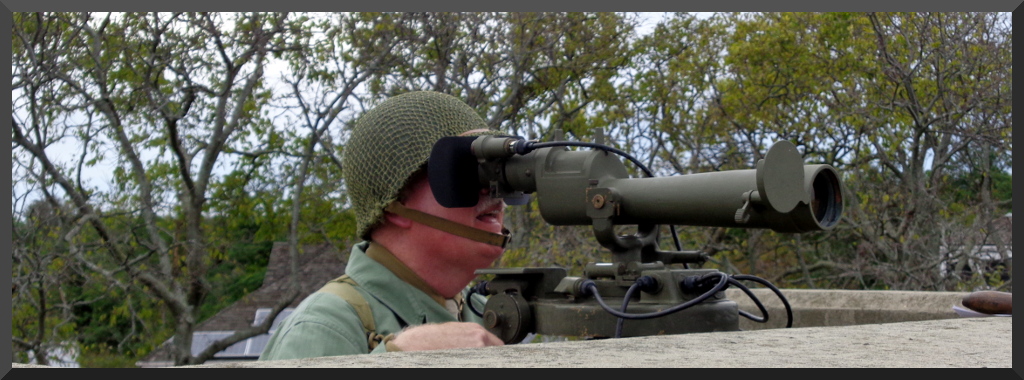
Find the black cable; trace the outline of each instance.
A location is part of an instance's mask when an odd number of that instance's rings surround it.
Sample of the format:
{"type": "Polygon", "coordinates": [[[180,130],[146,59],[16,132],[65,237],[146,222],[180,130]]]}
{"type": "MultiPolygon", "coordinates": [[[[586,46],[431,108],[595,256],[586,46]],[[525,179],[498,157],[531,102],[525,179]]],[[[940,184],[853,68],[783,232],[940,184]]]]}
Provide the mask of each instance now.
{"type": "Polygon", "coordinates": [[[787,313],[787,323],[786,327],[788,328],[792,327],[793,316],[791,307],[787,300],[778,288],[766,280],[755,276],[740,274],[742,275],[733,275],[732,278],[739,280],[745,280],[757,282],[771,289],[780,299],[784,306],[787,313]]]}
{"type": "MultiPolygon", "coordinates": [[[[636,290],[640,289],[641,285],[639,281],[632,284],[628,289],[624,297],[621,310],[622,313],[626,313],[627,307],[632,297],[636,290]]],[[[624,321],[621,317],[617,319],[615,335],[614,338],[620,338],[624,321]]]]}
{"type": "Polygon", "coordinates": [[[487,284],[487,281],[482,281],[470,288],[465,301],[471,311],[479,317],[483,318],[483,313],[476,310],[474,306],[473,307],[472,296],[475,292],[483,295],[487,294],[486,288],[487,284]]]}
{"type": "Polygon", "coordinates": [[[670,228],[673,240],[675,245],[676,251],[682,251],[681,243],[680,242],[678,238],[676,228],[675,230],[675,225],[669,225],[670,228]]]}
{"type": "Polygon", "coordinates": [[[617,154],[631,161],[641,169],[647,177],[653,177],[652,173],[645,165],[629,154],[621,150],[601,144],[582,142],[565,141],[537,142],[527,141],[523,151],[527,153],[533,150],[548,147],[563,147],[572,146],[593,148],[602,150],[617,154]]]}
{"type": "Polygon", "coordinates": [[[719,272],[706,274],[694,280],[683,280],[691,287],[699,287],[711,278],[718,277],[718,282],[710,289],[696,298],[670,308],[656,312],[637,314],[626,313],[627,306],[635,291],[643,286],[639,280],[629,287],[623,300],[621,311],[614,310],[606,304],[598,292],[596,284],[591,280],[587,280],[580,286],[584,291],[592,295],[602,308],[607,312],[617,317],[615,337],[620,338],[624,319],[646,319],[660,317],[680,311],[702,302],[716,293],[725,289],[731,284],[742,290],[755,304],[763,316],[759,317],[742,310],[738,311],[741,316],[762,324],[769,320],[769,314],[763,304],[752,292],[748,287],[736,280],[742,280],[753,281],[764,285],[773,291],[780,299],[784,305],[787,313],[787,328],[791,328],[793,319],[791,306],[779,289],[766,280],[755,276],[747,275],[729,275],[719,272]]]}
{"type": "Polygon", "coordinates": [[[751,292],[749,288],[730,277],[729,284],[739,288],[752,300],[761,312],[762,317],[757,317],[743,310],[739,310],[740,315],[759,323],[766,323],[769,319],[769,315],[766,309],[756,296],[751,292]]]}
{"type": "Polygon", "coordinates": [[[581,285],[581,289],[588,292],[593,295],[603,309],[609,313],[617,317],[627,319],[645,319],[661,317],[667,315],[680,311],[702,302],[716,293],[724,289],[728,284],[729,276],[719,272],[714,272],[702,276],[697,282],[702,282],[714,277],[719,277],[719,281],[712,289],[689,301],[657,312],[638,314],[631,314],[617,311],[606,304],[598,293],[596,284],[591,280],[587,280],[581,285]]]}
{"type": "MultiPolygon", "coordinates": [[[[675,225],[669,225],[671,233],[676,249],[676,251],[682,251],[682,249],[680,241],[679,241],[675,227],[675,225]]],[[[685,269],[689,269],[688,263],[684,262],[683,263],[682,262],[684,270],[685,269]]]]}

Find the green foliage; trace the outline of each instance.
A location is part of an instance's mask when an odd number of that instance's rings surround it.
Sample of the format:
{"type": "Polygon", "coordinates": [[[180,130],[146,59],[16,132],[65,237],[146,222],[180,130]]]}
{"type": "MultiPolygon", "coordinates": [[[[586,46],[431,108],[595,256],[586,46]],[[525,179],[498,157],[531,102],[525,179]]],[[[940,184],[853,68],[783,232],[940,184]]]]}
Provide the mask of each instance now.
{"type": "Polygon", "coordinates": [[[983,190],[989,191],[993,201],[1004,201],[1008,203],[999,207],[1000,213],[1009,212],[1012,210],[1010,202],[1012,199],[1012,174],[1000,171],[987,173],[979,171],[969,171],[971,172],[961,173],[956,177],[949,180],[948,191],[950,200],[958,204],[973,204],[981,201],[980,195],[983,190]],[[985,175],[991,176],[987,179],[988,183],[988,189],[983,188],[986,181],[985,175]]]}
{"type": "Polygon", "coordinates": [[[260,242],[239,242],[228,247],[225,257],[217,263],[211,267],[209,276],[211,283],[211,291],[203,305],[200,312],[200,319],[204,320],[258,288],[262,285],[273,244],[270,240],[260,242]]]}
{"type": "Polygon", "coordinates": [[[87,349],[82,351],[76,360],[81,368],[136,368],[136,362],[142,357],[134,355],[126,355],[122,352],[113,351],[106,346],[100,345],[93,349],[87,349]]]}

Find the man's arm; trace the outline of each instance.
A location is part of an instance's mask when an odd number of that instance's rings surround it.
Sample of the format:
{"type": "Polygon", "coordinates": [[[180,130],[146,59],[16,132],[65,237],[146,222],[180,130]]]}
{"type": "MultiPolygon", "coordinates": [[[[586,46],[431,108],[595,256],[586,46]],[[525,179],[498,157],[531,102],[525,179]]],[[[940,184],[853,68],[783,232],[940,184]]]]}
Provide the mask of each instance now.
{"type": "Polygon", "coordinates": [[[448,322],[437,324],[429,324],[412,327],[403,330],[396,335],[391,342],[395,347],[403,351],[412,351],[493,346],[500,346],[504,344],[502,340],[477,323],[467,322],[448,322]]]}
{"type": "Polygon", "coordinates": [[[391,350],[402,350],[407,351],[435,349],[477,347],[503,345],[502,340],[481,326],[482,319],[471,310],[469,303],[472,302],[474,310],[480,311],[484,309],[487,298],[479,294],[475,294],[464,291],[463,295],[469,301],[463,306],[462,317],[467,323],[453,322],[417,326],[407,328],[396,335],[389,344],[391,350]]]}

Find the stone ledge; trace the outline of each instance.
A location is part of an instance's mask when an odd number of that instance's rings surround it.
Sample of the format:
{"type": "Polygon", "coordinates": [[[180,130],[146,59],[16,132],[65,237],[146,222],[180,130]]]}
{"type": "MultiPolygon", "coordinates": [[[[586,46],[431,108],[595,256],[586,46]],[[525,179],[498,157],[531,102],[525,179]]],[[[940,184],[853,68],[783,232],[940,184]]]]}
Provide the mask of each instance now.
{"type": "Polygon", "coordinates": [[[208,364],[181,368],[239,368],[434,367],[474,368],[485,367],[576,368],[584,367],[623,368],[685,367],[761,368],[766,367],[818,367],[835,368],[858,367],[916,368],[949,367],[976,368],[987,367],[1012,368],[1012,318],[995,317],[991,318],[964,318],[924,321],[830,327],[820,327],[652,336],[631,338],[525,344],[475,349],[460,349],[329,357],[288,360],[208,364]]]}
{"type": "MultiPolygon", "coordinates": [[[[988,367],[1012,368],[1012,318],[1002,317],[980,318],[959,318],[952,309],[968,293],[942,292],[816,290],[782,289],[794,312],[794,329],[783,328],[786,318],[781,301],[768,289],[754,289],[753,293],[769,309],[769,323],[759,324],[740,317],[742,331],[654,336],[614,339],[525,344],[483,348],[409,352],[258,362],[213,363],[183,368],[351,367],[627,367],[988,367]]],[[[728,289],[727,297],[736,302],[742,310],[758,315],[757,307],[739,289],[728,289]]],[[[36,368],[43,367],[15,363],[13,368],[36,368]]]]}
{"type": "MultiPolygon", "coordinates": [[[[970,293],[962,292],[883,291],[835,290],[780,289],[793,310],[793,327],[844,326],[866,324],[901,322],[959,318],[953,309],[954,305],[960,306],[962,297],[970,293]]],[[[762,302],[769,314],[769,320],[765,323],[757,323],[745,318],[740,317],[740,328],[744,330],[785,327],[786,319],[785,309],[779,297],[768,289],[751,289],[752,293],[762,302]]],[[[730,288],[726,290],[727,298],[736,302],[740,309],[759,317],[760,312],[752,300],[739,289],[730,288]]]]}

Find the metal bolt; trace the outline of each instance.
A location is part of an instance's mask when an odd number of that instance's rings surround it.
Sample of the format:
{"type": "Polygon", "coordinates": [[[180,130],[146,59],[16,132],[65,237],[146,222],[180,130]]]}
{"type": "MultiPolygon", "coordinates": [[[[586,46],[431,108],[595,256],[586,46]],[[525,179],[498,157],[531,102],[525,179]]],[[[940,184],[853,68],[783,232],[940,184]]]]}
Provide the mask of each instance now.
{"type": "Polygon", "coordinates": [[[593,207],[596,209],[600,209],[604,206],[605,202],[605,199],[603,195],[598,194],[593,197],[592,200],[593,207]]]}
{"type": "Polygon", "coordinates": [[[484,313],[484,325],[488,328],[492,328],[492,329],[497,327],[500,321],[500,319],[496,312],[489,310],[484,313]]]}

